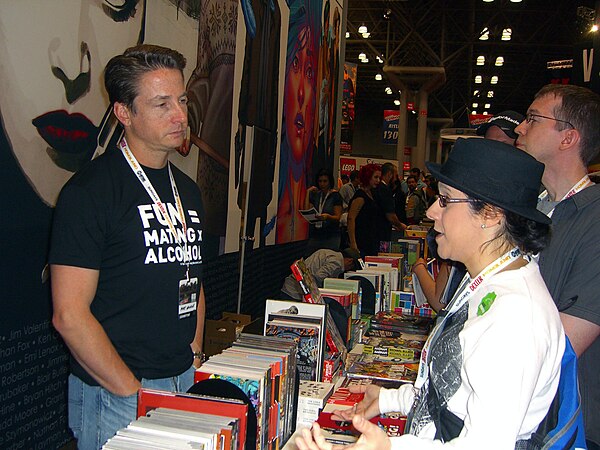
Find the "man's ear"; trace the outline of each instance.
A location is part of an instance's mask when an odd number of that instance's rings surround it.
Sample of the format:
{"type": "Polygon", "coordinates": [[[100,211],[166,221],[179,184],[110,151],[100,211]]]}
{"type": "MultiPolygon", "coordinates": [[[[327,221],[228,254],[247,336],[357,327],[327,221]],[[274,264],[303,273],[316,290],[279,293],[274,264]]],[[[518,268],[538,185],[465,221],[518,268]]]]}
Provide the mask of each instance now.
{"type": "Polygon", "coordinates": [[[571,149],[579,144],[581,137],[579,131],[575,129],[569,129],[565,131],[563,137],[560,143],[560,150],[566,150],[571,149]]]}
{"type": "Polygon", "coordinates": [[[124,127],[128,127],[131,123],[131,119],[132,113],[129,107],[124,104],[119,102],[115,102],[113,106],[113,111],[115,116],[124,127]]]}

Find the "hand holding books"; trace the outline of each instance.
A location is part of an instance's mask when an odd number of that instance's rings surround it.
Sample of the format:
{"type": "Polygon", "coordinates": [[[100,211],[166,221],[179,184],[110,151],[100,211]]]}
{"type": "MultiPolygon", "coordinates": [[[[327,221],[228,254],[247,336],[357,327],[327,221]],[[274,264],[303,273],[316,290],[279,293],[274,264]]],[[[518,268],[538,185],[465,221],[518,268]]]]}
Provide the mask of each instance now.
{"type": "Polygon", "coordinates": [[[371,384],[369,385],[365,385],[349,386],[348,388],[351,393],[359,393],[364,394],[363,399],[352,408],[340,409],[332,411],[332,419],[339,421],[351,421],[355,415],[365,416],[368,420],[379,415],[380,415],[379,402],[379,394],[381,387],[376,385],[371,384]]]}
{"type": "Polygon", "coordinates": [[[299,450],[313,450],[315,447],[321,450],[336,450],[340,448],[358,448],[366,450],[391,450],[391,443],[385,431],[374,424],[361,415],[355,415],[352,421],[354,427],[361,435],[356,443],[347,447],[335,446],[325,440],[325,438],[318,423],[314,423],[312,430],[307,429],[303,429],[300,436],[294,440],[299,450]]]}

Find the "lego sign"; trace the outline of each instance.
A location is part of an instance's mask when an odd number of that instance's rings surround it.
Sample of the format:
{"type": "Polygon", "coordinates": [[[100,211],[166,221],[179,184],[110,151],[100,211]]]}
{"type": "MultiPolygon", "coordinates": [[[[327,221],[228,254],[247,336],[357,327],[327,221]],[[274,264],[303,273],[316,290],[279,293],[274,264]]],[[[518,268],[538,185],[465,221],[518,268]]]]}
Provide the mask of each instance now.
{"type": "Polygon", "coordinates": [[[356,170],[356,159],[354,158],[340,158],[340,170],[341,174],[345,174],[349,175],[353,170],[356,170]]]}

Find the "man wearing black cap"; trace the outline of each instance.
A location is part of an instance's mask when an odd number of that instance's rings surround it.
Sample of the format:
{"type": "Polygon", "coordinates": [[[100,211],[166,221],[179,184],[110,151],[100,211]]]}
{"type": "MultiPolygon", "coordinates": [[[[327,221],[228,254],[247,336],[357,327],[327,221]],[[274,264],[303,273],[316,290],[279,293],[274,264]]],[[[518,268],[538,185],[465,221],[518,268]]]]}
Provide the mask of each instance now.
{"type": "Polygon", "coordinates": [[[486,122],[479,126],[477,130],[477,134],[486,138],[506,143],[510,145],[514,145],[515,141],[518,136],[514,129],[526,118],[522,115],[514,111],[508,110],[499,113],[495,115],[486,122]]]}
{"type": "Polygon", "coordinates": [[[515,130],[519,136],[516,142],[517,147],[527,152],[545,165],[542,182],[546,190],[539,195],[538,209],[552,217],[552,237],[549,245],[540,255],[539,263],[541,273],[558,308],[566,332],[578,357],[578,370],[588,449],[600,449],[600,383],[598,377],[600,369],[600,308],[600,253],[597,248],[600,237],[600,186],[593,183],[587,174],[587,167],[600,153],[600,96],[586,88],[569,85],[547,85],[537,93],[527,112],[526,119],[515,130]]]}

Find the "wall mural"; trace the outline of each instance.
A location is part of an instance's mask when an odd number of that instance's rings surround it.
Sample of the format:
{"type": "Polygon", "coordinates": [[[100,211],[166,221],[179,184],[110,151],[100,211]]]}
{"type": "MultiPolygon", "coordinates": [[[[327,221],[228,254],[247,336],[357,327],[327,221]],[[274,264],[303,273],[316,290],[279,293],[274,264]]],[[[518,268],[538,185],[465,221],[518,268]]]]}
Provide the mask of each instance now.
{"type": "MultiPolygon", "coordinates": [[[[70,438],[66,423],[66,400],[65,389],[68,355],[64,346],[51,325],[51,304],[48,279],[45,269],[52,210],[59,191],[71,174],[114,141],[116,129],[108,114],[108,100],[103,88],[102,71],[109,58],[140,42],[149,42],[178,48],[188,59],[187,79],[196,64],[197,20],[181,12],[172,4],[163,0],[126,0],[118,2],[95,0],[67,0],[48,2],[21,0],[17,2],[0,2],[0,119],[0,167],[2,171],[0,193],[5,214],[0,222],[0,233],[7,238],[2,241],[0,339],[0,448],[59,448],[70,438]]],[[[193,156],[184,160],[176,162],[184,168],[195,164],[193,156]]]]}

